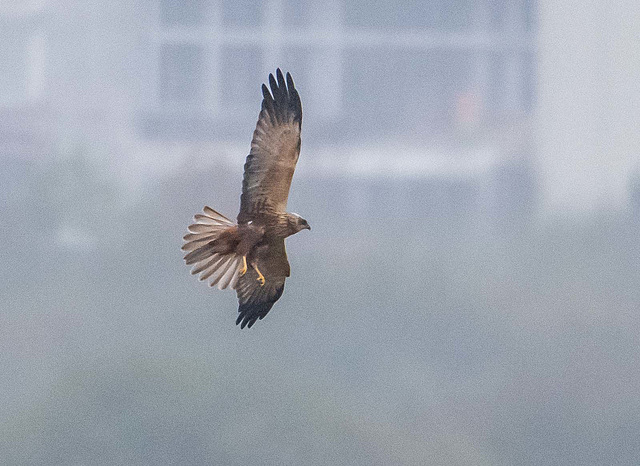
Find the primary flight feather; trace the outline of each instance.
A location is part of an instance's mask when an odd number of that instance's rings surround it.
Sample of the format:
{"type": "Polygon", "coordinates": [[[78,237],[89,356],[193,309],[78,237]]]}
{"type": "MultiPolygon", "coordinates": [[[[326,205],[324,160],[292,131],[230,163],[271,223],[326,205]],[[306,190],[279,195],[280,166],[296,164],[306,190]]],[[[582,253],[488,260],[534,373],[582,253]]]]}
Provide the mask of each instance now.
{"type": "Polygon", "coordinates": [[[219,289],[230,287],[236,290],[239,303],[237,325],[250,327],[258,320],[264,318],[283,293],[285,280],[291,273],[284,242],[285,238],[310,227],[306,220],[296,214],[285,212],[292,178],[300,151],[301,139],[302,108],[300,98],[290,74],[286,73],[286,80],[279,68],[275,75],[269,74],[269,87],[262,85],[263,100],[258,120],[244,168],[240,210],[235,223],[209,207],[194,216],[194,223],[188,227],[190,233],[184,236],[185,243],[182,248],[187,253],[184,258],[188,265],[193,265],[191,274],[200,274],[200,280],[208,280],[210,286],[217,285],[219,289]]]}

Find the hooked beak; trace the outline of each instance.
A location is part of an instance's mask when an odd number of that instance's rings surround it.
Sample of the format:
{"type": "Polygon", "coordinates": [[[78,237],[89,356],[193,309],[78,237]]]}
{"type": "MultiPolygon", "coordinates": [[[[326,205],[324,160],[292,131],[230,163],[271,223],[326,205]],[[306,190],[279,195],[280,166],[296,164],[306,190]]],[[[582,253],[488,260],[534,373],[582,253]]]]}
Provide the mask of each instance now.
{"type": "Polygon", "coordinates": [[[310,225],[308,225],[304,228],[306,229],[310,231],[311,231],[311,229],[310,225]]]}

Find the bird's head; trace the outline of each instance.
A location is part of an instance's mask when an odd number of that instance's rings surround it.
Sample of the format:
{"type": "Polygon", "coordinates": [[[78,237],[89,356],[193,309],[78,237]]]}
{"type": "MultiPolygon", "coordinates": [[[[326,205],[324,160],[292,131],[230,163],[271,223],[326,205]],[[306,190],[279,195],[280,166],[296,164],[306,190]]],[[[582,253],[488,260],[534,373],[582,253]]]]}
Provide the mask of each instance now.
{"type": "Polygon", "coordinates": [[[311,228],[307,221],[299,215],[294,213],[290,215],[290,222],[292,225],[295,232],[298,232],[304,230],[304,229],[311,230],[311,228]]]}

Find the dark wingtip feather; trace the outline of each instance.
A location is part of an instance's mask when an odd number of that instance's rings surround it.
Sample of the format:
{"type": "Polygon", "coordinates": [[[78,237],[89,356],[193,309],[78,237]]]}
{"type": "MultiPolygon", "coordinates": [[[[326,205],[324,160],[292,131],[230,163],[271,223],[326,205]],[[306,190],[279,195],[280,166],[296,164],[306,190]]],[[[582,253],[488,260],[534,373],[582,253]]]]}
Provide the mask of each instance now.
{"type": "Polygon", "coordinates": [[[250,304],[246,303],[239,306],[239,314],[236,321],[236,325],[240,325],[242,330],[246,327],[251,328],[256,321],[265,317],[274,305],[275,301],[269,302],[254,304],[250,304]]]}
{"type": "Polygon", "coordinates": [[[284,78],[282,73],[280,69],[278,68],[276,72],[277,79],[278,85],[280,89],[284,89],[286,92],[286,86],[284,78]]]}
{"type": "Polygon", "coordinates": [[[271,90],[275,100],[277,93],[278,95],[278,85],[275,78],[273,74],[269,74],[269,83],[271,90]]]}
{"type": "Polygon", "coordinates": [[[240,303],[238,310],[239,314],[236,321],[236,325],[240,324],[241,330],[246,327],[251,328],[257,320],[262,320],[270,311],[277,300],[282,296],[284,289],[284,282],[280,287],[276,289],[274,294],[262,301],[251,300],[250,302],[240,303]]]}
{"type": "Polygon", "coordinates": [[[302,108],[300,98],[290,73],[286,73],[286,80],[279,67],[276,71],[276,76],[270,73],[268,78],[270,91],[264,83],[262,86],[263,98],[262,108],[267,110],[272,118],[279,122],[287,122],[292,120],[301,126],[302,114],[302,108]]]}
{"type": "Polygon", "coordinates": [[[266,99],[272,99],[272,96],[268,88],[265,84],[262,84],[262,90],[263,98],[266,99]]]}

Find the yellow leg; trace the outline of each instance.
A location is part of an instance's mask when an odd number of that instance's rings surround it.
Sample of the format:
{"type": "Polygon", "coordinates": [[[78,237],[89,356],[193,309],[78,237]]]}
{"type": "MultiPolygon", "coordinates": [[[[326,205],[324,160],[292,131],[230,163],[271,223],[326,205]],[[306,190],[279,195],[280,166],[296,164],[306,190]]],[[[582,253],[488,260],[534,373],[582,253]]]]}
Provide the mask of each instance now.
{"type": "Polygon", "coordinates": [[[258,267],[256,264],[252,263],[252,266],[257,273],[258,274],[257,281],[261,282],[260,283],[260,286],[264,286],[265,282],[265,278],[258,268],[258,267]]]}
{"type": "Polygon", "coordinates": [[[240,272],[240,276],[243,276],[247,271],[247,263],[246,256],[243,256],[243,266],[240,272]]]}

